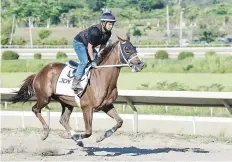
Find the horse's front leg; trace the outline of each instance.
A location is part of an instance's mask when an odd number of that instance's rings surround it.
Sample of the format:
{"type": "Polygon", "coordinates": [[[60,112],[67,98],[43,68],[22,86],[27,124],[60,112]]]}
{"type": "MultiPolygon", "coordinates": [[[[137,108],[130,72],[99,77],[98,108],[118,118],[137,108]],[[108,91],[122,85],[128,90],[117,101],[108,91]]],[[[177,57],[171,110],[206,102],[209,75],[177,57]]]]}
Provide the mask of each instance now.
{"type": "Polygon", "coordinates": [[[96,142],[100,142],[101,141],[108,137],[110,137],[116,130],[122,126],[123,122],[123,121],[117,112],[113,105],[114,104],[111,104],[109,105],[102,110],[107,114],[107,115],[116,120],[117,124],[113,127],[105,132],[104,134],[97,137],[96,142]]]}
{"type": "Polygon", "coordinates": [[[78,141],[78,142],[84,139],[85,138],[87,138],[91,136],[92,134],[92,125],[93,113],[93,109],[91,107],[87,107],[83,109],[82,109],[84,121],[85,123],[85,133],[83,134],[78,134],[74,131],[71,130],[70,133],[71,133],[71,137],[74,141],[78,141]]]}

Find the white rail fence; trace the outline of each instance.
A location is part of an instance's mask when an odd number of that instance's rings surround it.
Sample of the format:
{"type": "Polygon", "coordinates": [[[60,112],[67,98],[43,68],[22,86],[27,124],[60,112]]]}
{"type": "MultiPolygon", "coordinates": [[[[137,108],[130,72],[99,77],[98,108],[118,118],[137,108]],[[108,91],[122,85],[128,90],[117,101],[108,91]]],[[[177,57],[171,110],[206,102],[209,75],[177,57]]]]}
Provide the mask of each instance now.
{"type": "MultiPolygon", "coordinates": [[[[132,121],[132,127],[134,132],[138,132],[139,121],[147,120],[168,121],[183,121],[192,123],[192,133],[196,135],[196,122],[205,122],[224,123],[228,123],[232,124],[232,118],[205,117],[183,116],[174,116],[152,115],[138,115],[138,113],[135,105],[164,105],[167,110],[167,105],[192,106],[201,106],[202,108],[215,107],[226,107],[232,115],[232,92],[208,92],[174,91],[157,91],[135,90],[119,90],[119,94],[117,99],[116,99],[115,103],[122,104],[127,104],[131,107],[135,114],[129,115],[122,115],[122,118],[132,121]]],[[[25,126],[25,116],[34,116],[33,112],[22,112],[2,111],[0,116],[21,116],[21,122],[23,129],[25,126]]],[[[17,88],[0,88],[1,98],[1,102],[5,104],[5,109],[7,106],[6,99],[14,95],[17,88]]],[[[73,113],[72,116],[75,120],[76,126],[77,128],[78,124],[77,119],[82,117],[82,113],[73,113]]],[[[49,112],[49,111],[43,115],[50,117],[60,116],[60,113],[56,112],[49,112]]],[[[105,114],[101,114],[97,113],[94,118],[109,118],[105,114]]],[[[36,101],[36,97],[32,97],[29,101],[36,101]]],[[[50,123],[50,118],[48,120],[50,123]]]]}

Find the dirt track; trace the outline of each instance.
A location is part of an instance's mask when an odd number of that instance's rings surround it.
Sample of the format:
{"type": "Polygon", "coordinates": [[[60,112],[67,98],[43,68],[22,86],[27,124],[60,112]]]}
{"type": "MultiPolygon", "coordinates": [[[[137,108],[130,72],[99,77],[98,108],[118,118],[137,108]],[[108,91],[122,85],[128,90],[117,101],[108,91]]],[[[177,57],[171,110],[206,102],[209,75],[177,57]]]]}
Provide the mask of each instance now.
{"type": "Polygon", "coordinates": [[[197,137],[195,136],[168,135],[141,133],[136,136],[129,133],[116,133],[111,137],[100,143],[95,143],[96,136],[103,132],[95,132],[90,138],[83,141],[85,146],[84,148],[77,146],[75,142],[67,138],[65,131],[55,130],[51,131],[50,135],[47,140],[41,142],[40,135],[41,132],[36,129],[28,129],[24,130],[18,129],[1,129],[1,161],[12,160],[21,160],[39,161],[41,160],[46,161],[50,160],[55,161],[79,160],[98,161],[113,161],[122,160],[130,161],[167,160],[180,160],[191,161],[195,160],[214,161],[232,161],[232,156],[231,152],[232,148],[232,138],[197,137]],[[62,155],[65,153],[69,153],[70,154],[62,155]]]}

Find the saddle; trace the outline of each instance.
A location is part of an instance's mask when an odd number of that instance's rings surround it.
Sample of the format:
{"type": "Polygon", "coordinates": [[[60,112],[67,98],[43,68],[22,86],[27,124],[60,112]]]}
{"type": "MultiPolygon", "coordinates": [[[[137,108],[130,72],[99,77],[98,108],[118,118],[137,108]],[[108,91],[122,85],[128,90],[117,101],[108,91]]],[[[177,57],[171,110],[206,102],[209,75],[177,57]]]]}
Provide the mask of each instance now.
{"type": "Polygon", "coordinates": [[[78,64],[78,63],[72,60],[69,60],[66,64],[59,77],[56,86],[56,94],[72,96],[76,96],[81,97],[87,86],[88,85],[91,74],[91,68],[93,67],[89,63],[85,69],[85,70],[84,74],[81,79],[77,86],[77,90],[75,91],[70,87],[72,87],[72,83],[74,79],[76,70],[77,70],[78,64]]]}

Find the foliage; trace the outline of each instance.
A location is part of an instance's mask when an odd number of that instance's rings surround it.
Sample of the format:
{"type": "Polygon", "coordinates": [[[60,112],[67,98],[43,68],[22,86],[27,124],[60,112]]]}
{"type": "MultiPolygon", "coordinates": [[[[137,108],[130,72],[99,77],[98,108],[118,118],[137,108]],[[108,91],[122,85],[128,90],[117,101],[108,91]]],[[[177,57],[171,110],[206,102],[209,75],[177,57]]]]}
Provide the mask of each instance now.
{"type": "Polygon", "coordinates": [[[94,11],[101,11],[101,9],[105,7],[106,3],[106,0],[86,0],[86,2],[87,6],[93,10],[94,11]]]}
{"type": "Polygon", "coordinates": [[[128,7],[126,8],[121,12],[121,16],[129,20],[130,21],[139,17],[140,13],[135,7],[132,8],[128,7]]]}
{"type": "Polygon", "coordinates": [[[208,51],[205,53],[205,57],[214,56],[216,56],[216,52],[214,51],[208,51]]]}
{"type": "Polygon", "coordinates": [[[6,45],[9,44],[11,30],[12,22],[11,24],[10,20],[5,19],[1,19],[1,43],[2,45],[6,45]]]}
{"type": "Polygon", "coordinates": [[[24,38],[20,37],[21,38],[14,38],[12,44],[15,45],[25,45],[26,44],[26,40],[24,38]]]}
{"type": "Polygon", "coordinates": [[[33,44],[36,45],[68,45],[68,40],[66,38],[62,38],[59,40],[52,40],[44,39],[46,40],[37,39],[33,40],[33,44]]]}
{"type": "Polygon", "coordinates": [[[44,39],[49,37],[48,36],[53,32],[51,30],[43,29],[39,31],[39,35],[40,39],[44,39]]]}
{"type": "MultiPolygon", "coordinates": [[[[149,58],[147,59],[143,59],[146,65],[142,71],[142,73],[145,72],[149,72],[182,73],[232,73],[232,57],[218,56],[210,56],[212,57],[200,58],[191,58],[182,60],[174,59],[153,59],[149,58]]],[[[45,63],[49,63],[44,60],[40,62],[37,61],[39,60],[17,60],[11,61],[6,60],[2,61],[2,72],[35,72],[39,71],[41,67],[45,65],[45,63]],[[29,61],[28,65],[26,65],[25,61],[29,61]]],[[[121,68],[122,72],[129,72],[132,70],[129,68],[121,68]]],[[[64,62],[68,60],[66,60],[61,60],[58,62],[64,62]]],[[[54,60],[50,60],[50,62],[54,62],[54,60]]]]}
{"type": "Polygon", "coordinates": [[[58,52],[56,56],[56,59],[63,59],[68,57],[66,53],[62,52],[58,52]]]}
{"type": "Polygon", "coordinates": [[[160,9],[164,7],[164,5],[162,1],[163,0],[140,0],[139,4],[139,8],[142,10],[147,11],[147,10],[149,11],[153,9],[160,9]]]}
{"type": "Polygon", "coordinates": [[[190,58],[194,56],[192,52],[188,52],[182,51],[184,52],[180,52],[178,56],[178,59],[181,60],[188,58],[190,58]]]}
{"type": "Polygon", "coordinates": [[[176,82],[163,81],[161,82],[157,82],[157,84],[153,87],[152,87],[148,84],[141,84],[141,86],[139,87],[137,87],[137,89],[142,90],[161,90],[178,91],[209,91],[220,92],[225,91],[225,87],[221,84],[214,83],[208,86],[204,85],[197,86],[196,88],[193,88],[186,85],[184,83],[176,82]]]}
{"type": "Polygon", "coordinates": [[[34,55],[34,59],[41,59],[42,56],[41,53],[35,53],[34,55]]]}
{"type": "Polygon", "coordinates": [[[156,52],[155,57],[157,59],[168,59],[168,55],[167,51],[163,50],[160,50],[156,52]]]}
{"type": "Polygon", "coordinates": [[[115,11],[115,9],[121,9],[116,14],[117,19],[122,19],[124,18],[130,21],[134,19],[160,18],[165,19],[165,8],[167,4],[170,6],[170,20],[176,23],[179,18],[179,5],[183,8],[185,8],[184,15],[188,22],[192,22],[205,16],[225,16],[229,21],[229,17],[232,13],[232,7],[231,0],[206,0],[202,1],[198,0],[182,0],[180,4],[178,3],[181,1],[171,0],[120,0],[120,4],[118,0],[67,0],[63,1],[51,0],[13,0],[15,1],[2,0],[1,9],[2,18],[12,19],[12,15],[15,14],[18,21],[28,26],[28,18],[33,17],[34,24],[40,24],[44,26],[46,23],[49,28],[49,23],[57,25],[61,23],[66,24],[67,27],[71,24],[80,26],[83,23],[85,23],[90,20],[98,20],[101,13],[106,10],[110,10],[115,11]]]}
{"type": "Polygon", "coordinates": [[[68,45],[68,40],[66,38],[62,37],[58,42],[59,45],[68,45]]]}
{"type": "Polygon", "coordinates": [[[203,26],[200,30],[199,34],[201,42],[202,41],[206,41],[208,43],[215,41],[216,37],[223,37],[227,34],[224,32],[220,31],[215,28],[217,27],[209,27],[203,26]]]}
{"type": "Polygon", "coordinates": [[[19,57],[18,53],[17,53],[14,51],[4,51],[2,54],[2,60],[17,60],[19,57]]]}

